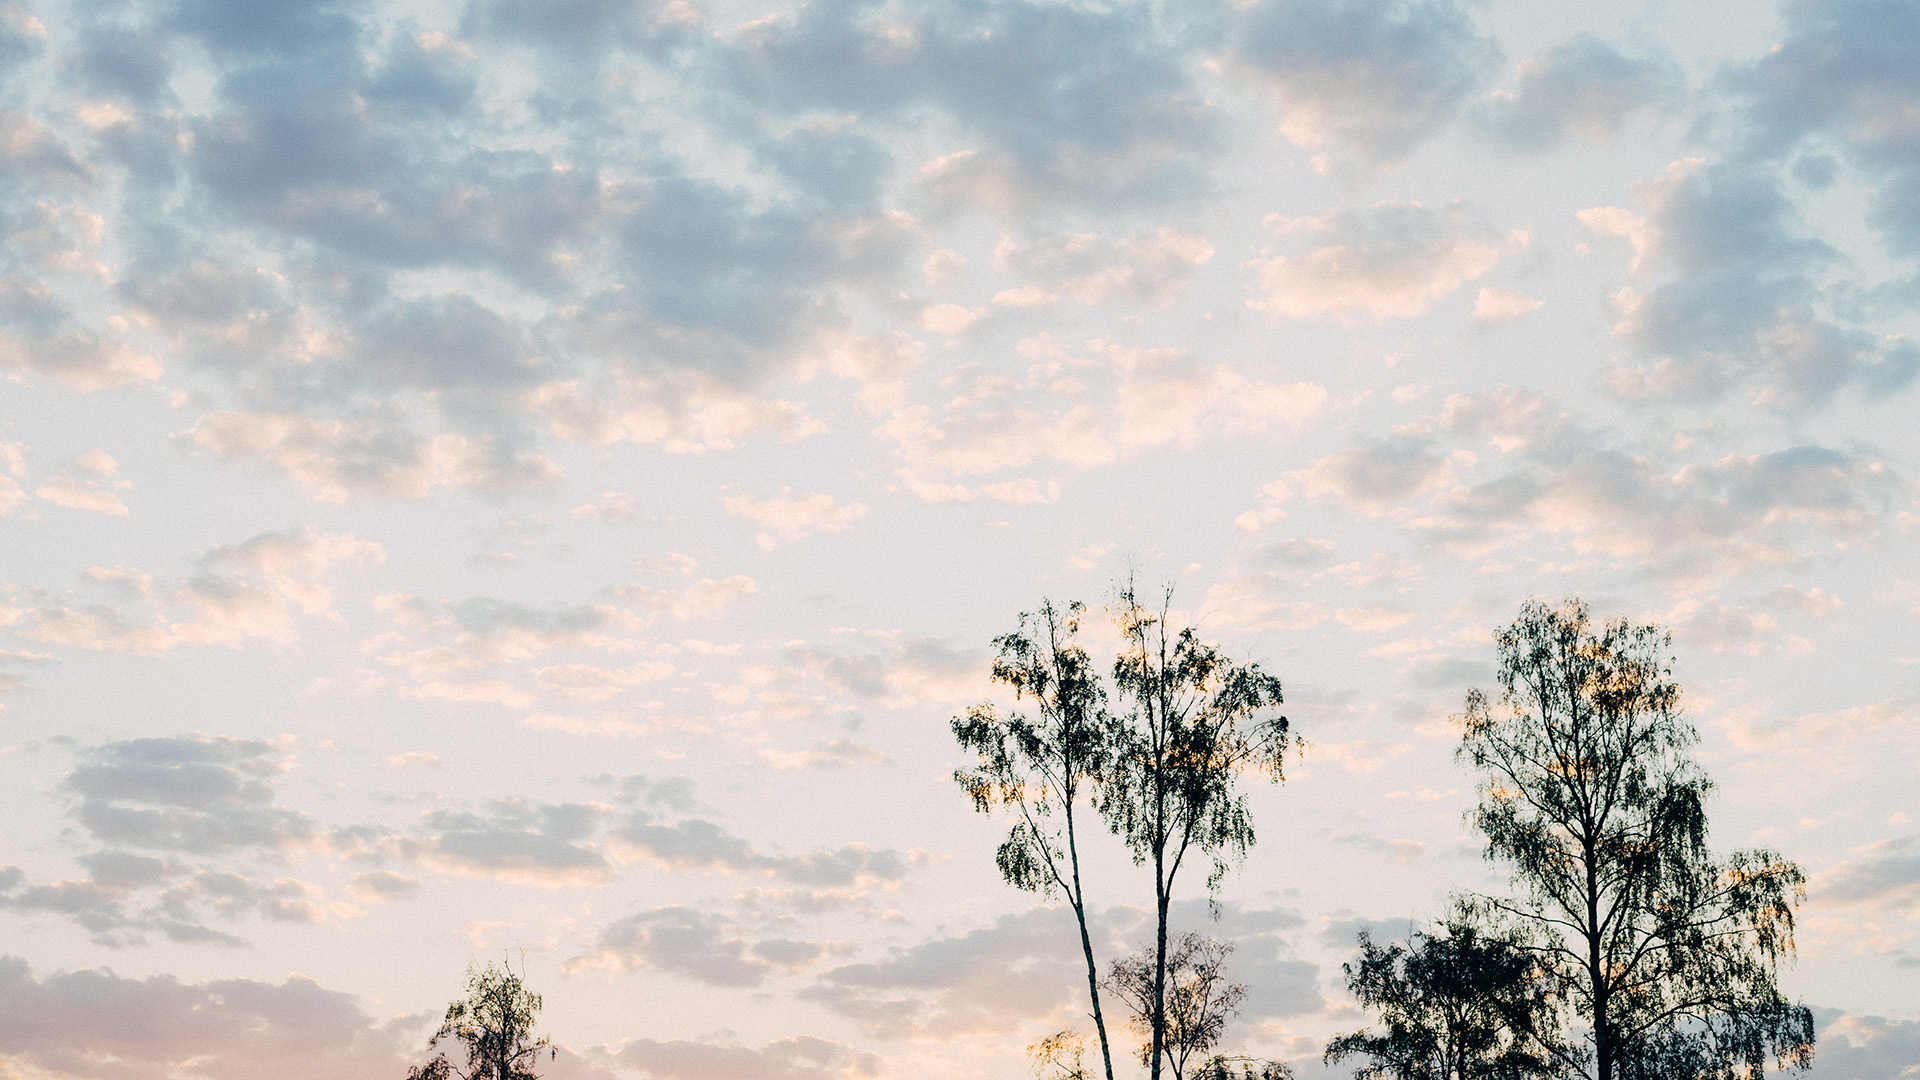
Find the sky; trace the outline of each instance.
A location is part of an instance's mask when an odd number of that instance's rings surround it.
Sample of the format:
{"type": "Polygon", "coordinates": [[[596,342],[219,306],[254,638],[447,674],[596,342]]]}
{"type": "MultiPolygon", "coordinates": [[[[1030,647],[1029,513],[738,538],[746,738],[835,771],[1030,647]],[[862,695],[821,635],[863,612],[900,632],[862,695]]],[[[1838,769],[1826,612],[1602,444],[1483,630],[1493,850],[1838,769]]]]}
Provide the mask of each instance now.
{"type": "MultiPolygon", "coordinates": [[[[1199,872],[1180,882],[1174,924],[1231,942],[1230,976],[1251,988],[1225,1044],[1321,1078],[1325,1041],[1365,1024],[1341,977],[1360,930],[1393,939],[1444,913],[1450,894],[1508,888],[1465,823],[1478,779],[1453,757],[1464,694],[1494,682],[1494,635],[1532,597],[1668,627],[1718,849],[1774,848],[1808,877],[1785,988],[1821,1025],[1815,1080],[1920,1076],[1920,434],[1920,4],[1734,2],[826,0],[0,1],[0,822],[0,1077],[141,1080],[403,1076],[472,966],[509,959],[544,998],[556,1080],[961,1080],[1025,1076],[1028,1043],[1087,1021],[1070,914],[998,880],[992,855],[1008,823],[975,813],[955,784],[951,716],[1005,695],[987,679],[992,642],[1044,599],[1090,604],[1089,647],[1110,652],[1116,583],[1173,585],[1175,617],[1280,677],[1303,752],[1278,786],[1247,778],[1259,842],[1210,904],[1199,872]]],[[[1103,964],[1145,941],[1153,886],[1110,836],[1093,837],[1088,885],[1103,964]]]]}

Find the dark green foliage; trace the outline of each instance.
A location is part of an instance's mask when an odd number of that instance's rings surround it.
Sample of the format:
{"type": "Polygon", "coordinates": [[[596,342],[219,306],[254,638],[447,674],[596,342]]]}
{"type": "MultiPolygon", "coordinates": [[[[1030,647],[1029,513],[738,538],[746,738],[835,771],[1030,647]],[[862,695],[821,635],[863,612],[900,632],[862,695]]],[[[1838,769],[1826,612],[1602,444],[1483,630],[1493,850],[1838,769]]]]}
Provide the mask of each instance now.
{"type": "Polygon", "coordinates": [[[1149,1074],[1159,1080],[1167,1033],[1165,1006],[1168,914],[1176,878],[1190,854],[1201,853],[1213,860],[1208,885],[1212,890],[1256,841],[1252,817],[1237,782],[1244,771],[1258,771],[1279,782],[1285,754],[1298,745],[1285,718],[1272,712],[1282,702],[1281,681],[1253,664],[1236,664],[1185,628],[1175,633],[1167,624],[1169,594],[1157,612],[1140,605],[1131,582],[1121,592],[1113,615],[1124,640],[1112,672],[1118,698],[1127,705],[1115,732],[1114,767],[1100,795],[1100,810],[1111,828],[1125,840],[1137,864],[1153,866],[1157,916],[1149,1074]]]}
{"type": "Polygon", "coordinates": [[[1214,1056],[1203,1063],[1187,1080],[1293,1080],[1294,1075],[1289,1066],[1282,1062],[1246,1057],[1214,1056]]]}
{"type": "Polygon", "coordinates": [[[1324,1053],[1328,1064],[1359,1056],[1367,1060],[1354,1074],[1358,1080],[1541,1080],[1557,1075],[1556,984],[1528,950],[1508,939],[1457,921],[1438,936],[1415,933],[1407,944],[1376,945],[1365,932],[1360,935],[1361,957],[1344,967],[1350,992],[1380,1019],[1380,1031],[1365,1030],[1335,1038],[1324,1053]]]}
{"type": "Polygon", "coordinates": [[[522,978],[504,964],[497,967],[490,963],[483,971],[468,970],[466,999],[450,1002],[442,1025],[432,1038],[429,1046],[436,1047],[446,1038],[465,1044],[467,1061],[465,1069],[453,1064],[443,1051],[425,1065],[409,1070],[408,1080],[538,1080],[531,1068],[543,1051],[551,1058],[556,1053],[549,1037],[531,1038],[531,1031],[541,1007],[541,996],[526,989],[522,978]]]}
{"type": "Polygon", "coordinates": [[[982,813],[1005,807],[1015,814],[1009,835],[996,851],[996,863],[1004,879],[1016,887],[1050,896],[1057,890],[1065,894],[1078,920],[1094,1020],[1107,1080],[1113,1080],[1111,1056],[1100,1000],[1098,970],[1087,925],[1086,902],[1080,876],[1076,806],[1095,795],[1111,767],[1113,731],[1105,710],[1105,694],[1098,675],[1077,639],[1083,606],[1074,602],[1063,613],[1044,601],[1036,615],[1022,614],[1018,630],[994,640],[998,653],[992,669],[993,680],[1013,688],[1017,700],[1031,701],[1039,714],[1034,720],[1017,713],[1002,718],[990,704],[977,706],[951,724],[960,746],[978,755],[977,767],[955,771],[954,778],[982,813]]]}
{"type": "Polygon", "coordinates": [[[1461,755],[1483,773],[1480,805],[1470,820],[1486,836],[1488,857],[1508,864],[1522,901],[1478,897],[1471,906],[1477,916],[1523,928],[1533,955],[1564,987],[1569,1006],[1585,1025],[1582,1042],[1558,1058],[1565,1072],[1598,1080],[1727,1080],[1761,1076],[1767,1064],[1803,1069],[1812,1063],[1811,1013],[1780,995],[1776,975],[1779,960],[1793,952],[1793,908],[1804,892],[1799,868],[1773,852],[1753,850],[1718,859],[1708,848],[1704,800],[1712,786],[1688,754],[1698,737],[1679,710],[1679,687],[1671,680],[1668,636],[1657,627],[1616,621],[1594,629],[1584,604],[1571,600],[1559,610],[1531,601],[1498,639],[1501,695],[1497,703],[1476,690],[1467,697],[1461,755]]]}

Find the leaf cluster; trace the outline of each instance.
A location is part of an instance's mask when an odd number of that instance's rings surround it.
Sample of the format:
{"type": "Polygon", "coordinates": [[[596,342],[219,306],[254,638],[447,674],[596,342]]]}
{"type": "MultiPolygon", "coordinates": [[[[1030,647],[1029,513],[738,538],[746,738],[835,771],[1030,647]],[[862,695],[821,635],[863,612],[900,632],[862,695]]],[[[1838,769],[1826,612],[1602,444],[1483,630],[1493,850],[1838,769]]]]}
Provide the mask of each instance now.
{"type": "Polygon", "coordinates": [[[1794,907],[1805,891],[1799,868],[1773,851],[1755,850],[1718,857],[1708,847],[1704,803],[1713,786],[1689,755],[1699,736],[1679,708],[1680,689],[1671,677],[1670,637],[1658,627],[1616,620],[1595,628],[1584,605],[1575,599],[1558,608],[1531,601],[1498,637],[1500,698],[1475,691],[1467,698],[1460,755],[1483,774],[1480,805],[1468,817],[1486,839],[1488,857],[1508,865],[1520,900],[1480,897],[1469,905],[1488,918],[1526,928],[1530,952],[1561,982],[1573,1011],[1592,1025],[1589,1045],[1560,1059],[1568,1071],[1616,1079],[1683,1075],[1708,1079],[1762,1074],[1769,1060],[1794,1069],[1811,1061],[1811,1014],[1780,995],[1775,971],[1793,948],[1794,907]]]}
{"type": "Polygon", "coordinates": [[[1364,931],[1359,938],[1361,956],[1344,967],[1350,992],[1379,1018],[1381,1027],[1336,1037],[1323,1054],[1328,1064],[1358,1056],[1366,1060],[1354,1075],[1361,1080],[1540,1080],[1557,1075],[1559,982],[1518,942],[1457,919],[1438,935],[1414,933],[1407,944],[1377,945],[1364,931]]]}
{"type": "Polygon", "coordinates": [[[526,987],[522,977],[506,965],[489,964],[479,972],[469,967],[466,983],[467,997],[450,1002],[441,1026],[432,1037],[429,1046],[437,1048],[444,1039],[464,1044],[467,1061],[465,1069],[451,1062],[443,1051],[426,1064],[409,1071],[408,1080],[449,1080],[456,1076],[464,1080],[539,1080],[532,1066],[543,1052],[551,1058],[557,1054],[550,1037],[532,1038],[532,1028],[542,1006],[541,996],[526,987]]]}
{"type": "Polygon", "coordinates": [[[1014,825],[996,853],[996,863],[1004,879],[1015,887],[1049,896],[1062,887],[1072,891],[1063,834],[1076,804],[1095,795],[1108,772],[1112,757],[1112,721],[1105,707],[1105,690],[1089,658],[1077,639],[1085,606],[1075,603],[1060,611],[1048,601],[1035,614],[1022,613],[1017,631],[996,638],[992,678],[1014,690],[1016,701],[1031,702],[1037,717],[1015,712],[1003,717],[992,704],[977,705],[952,721],[952,731],[961,748],[976,754],[976,765],[955,771],[953,778],[981,813],[1004,807],[1014,812],[1014,825]]]}
{"type": "Polygon", "coordinates": [[[1115,728],[1114,765],[1100,805],[1111,828],[1125,841],[1137,864],[1168,857],[1168,877],[1191,848],[1214,856],[1207,884],[1211,892],[1257,840],[1252,815],[1237,780],[1248,770],[1282,781],[1286,754],[1300,746],[1285,716],[1271,712],[1284,702],[1281,681],[1255,663],[1235,663],[1214,646],[1201,641],[1191,626],[1171,631],[1166,601],[1155,611],[1141,605],[1131,584],[1122,590],[1114,613],[1124,644],[1111,669],[1116,695],[1130,707],[1115,728]]]}

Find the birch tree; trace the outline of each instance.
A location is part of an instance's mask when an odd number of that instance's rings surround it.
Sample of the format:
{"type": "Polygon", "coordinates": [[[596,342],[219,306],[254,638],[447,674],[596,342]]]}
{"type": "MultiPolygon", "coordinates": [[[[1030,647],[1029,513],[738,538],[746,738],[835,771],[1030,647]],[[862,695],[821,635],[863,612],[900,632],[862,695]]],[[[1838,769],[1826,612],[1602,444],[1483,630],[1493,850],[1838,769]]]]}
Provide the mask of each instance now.
{"type": "Polygon", "coordinates": [[[1014,818],[1008,836],[996,852],[996,865],[1008,884],[1047,896],[1064,893],[1075,915],[1086,968],[1088,992],[1106,1080],[1113,1080],[1112,1055],[1101,1004],[1099,970],[1088,926],[1086,892],[1081,878],[1079,812],[1097,793],[1111,765],[1113,735],[1099,674],[1077,640],[1084,606],[1073,602],[1063,611],[1044,601],[1035,614],[1022,614],[1017,631],[996,638],[992,679],[1013,689],[1017,701],[1031,702],[1035,716],[1011,713],[1003,718],[990,703],[977,706],[951,723],[960,746],[978,755],[976,767],[955,771],[954,778],[981,812],[1008,810],[1014,818]]]}
{"type": "Polygon", "coordinates": [[[1170,627],[1171,588],[1155,610],[1140,604],[1132,581],[1121,589],[1113,614],[1124,643],[1111,675],[1123,710],[1115,719],[1112,769],[1099,797],[1102,816],[1127,845],[1137,865],[1152,867],[1155,909],[1149,1059],[1149,1077],[1159,1080],[1168,1045],[1167,985],[1168,919],[1177,880],[1194,855],[1211,860],[1207,886],[1210,894],[1257,840],[1252,815],[1239,784],[1242,773],[1255,772],[1280,782],[1286,753],[1298,745],[1286,718],[1275,711],[1282,702],[1281,680],[1252,663],[1235,663],[1214,646],[1201,641],[1192,627],[1170,627]]]}
{"type": "Polygon", "coordinates": [[[1657,626],[1615,621],[1595,627],[1584,604],[1572,599],[1558,609],[1531,601],[1497,638],[1500,694],[1468,693],[1459,756],[1481,772],[1480,803],[1469,819],[1485,837],[1487,857],[1507,866],[1519,898],[1477,897],[1469,905],[1482,918],[1511,921],[1538,961],[1559,979],[1580,1025],[1557,1061],[1567,1074],[1596,1080],[1735,1080],[1761,1076],[1769,1063],[1792,1070],[1810,1067],[1814,1041],[1810,1010],[1783,997],[1777,983],[1778,964],[1793,954],[1794,909],[1804,892],[1800,868],[1776,853],[1760,849],[1718,857],[1709,848],[1704,802],[1713,785],[1690,757],[1698,736],[1681,711],[1679,685],[1672,679],[1669,636],[1657,626]]]}

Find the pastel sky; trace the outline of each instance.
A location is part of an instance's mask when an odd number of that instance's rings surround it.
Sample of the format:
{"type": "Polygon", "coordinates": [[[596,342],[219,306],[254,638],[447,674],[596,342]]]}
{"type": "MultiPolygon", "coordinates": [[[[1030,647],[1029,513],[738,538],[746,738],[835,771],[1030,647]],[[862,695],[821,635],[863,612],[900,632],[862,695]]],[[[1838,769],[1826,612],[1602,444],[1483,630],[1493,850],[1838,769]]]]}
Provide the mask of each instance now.
{"type": "MultiPolygon", "coordinates": [[[[1920,343],[1920,4],[1735,2],[827,0],[0,0],[0,902],[0,1077],[141,1080],[402,1076],[471,965],[510,955],[544,997],[561,1080],[818,1080],[1021,1077],[1028,1042],[1084,1020],[1069,916],[998,881],[991,856],[1004,827],[966,804],[948,718],[989,697],[989,643],[1044,597],[1104,605],[1123,576],[1177,584],[1175,607],[1212,641],[1279,674],[1306,751],[1283,785],[1254,790],[1259,842],[1210,921],[1199,875],[1186,884],[1175,925],[1225,937],[1249,996],[1227,1042],[1320,1078],[1324,1041],[1363,1022],[1340,978],[1358,929],[1398,937],[1460,890],[1504,888],[1463,823],[1476,778],[1452,759],[1464,691],[1492,683],[1493,635],[1532,596],[1669,626],[1721,849],[1768,845],[1799,861],[1810,879],[1787,989],[1820,1018],[1819,1080],[1909,1077],[1920,1058],[1920,343]]],[[[1142,941],[1151,883],[1100,837],[1090,886],[1104,959],[1142,941]]]]}

